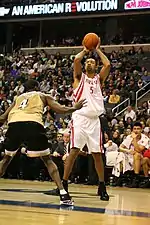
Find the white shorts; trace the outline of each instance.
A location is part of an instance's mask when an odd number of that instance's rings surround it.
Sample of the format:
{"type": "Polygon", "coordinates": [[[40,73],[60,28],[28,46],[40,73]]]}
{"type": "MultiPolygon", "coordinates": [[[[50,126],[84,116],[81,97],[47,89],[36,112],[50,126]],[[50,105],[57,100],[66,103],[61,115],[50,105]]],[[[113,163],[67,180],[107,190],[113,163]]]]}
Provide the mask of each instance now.
{"type": "Polygon", "coordinates": [[[89,153],[102,153],[105,151],[103,150],[102,135],[101,126],[99,117],[89,118],[82,116],[75,114],[77,115],[73,115],[71,127],[71,148],[76,148],[83,149],[84,146],[87,145],[89,153]]]}

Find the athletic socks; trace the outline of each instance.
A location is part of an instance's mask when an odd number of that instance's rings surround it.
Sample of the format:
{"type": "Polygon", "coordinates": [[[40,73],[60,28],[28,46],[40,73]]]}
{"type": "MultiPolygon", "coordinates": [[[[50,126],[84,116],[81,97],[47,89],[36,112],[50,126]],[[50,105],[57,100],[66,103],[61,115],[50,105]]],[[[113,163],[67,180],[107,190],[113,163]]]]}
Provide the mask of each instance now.
{"type": "Polygon", "coordinates": [[[67,193],[68,191],[68,181],[67,180],[63,180],[62,183],[64,188],[67,193]]]}
{"type": "Polygon", "coordinates": [[[61,190],[60,191],[60,195],[64,195],[68,193],[63,189],[61,190]]]}

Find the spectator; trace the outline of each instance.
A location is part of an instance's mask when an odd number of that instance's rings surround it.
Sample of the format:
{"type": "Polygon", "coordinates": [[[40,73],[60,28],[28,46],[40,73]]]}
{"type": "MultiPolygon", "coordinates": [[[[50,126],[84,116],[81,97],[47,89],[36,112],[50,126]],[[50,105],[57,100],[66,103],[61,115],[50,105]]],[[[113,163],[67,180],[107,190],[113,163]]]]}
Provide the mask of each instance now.
{"type": "Polygon", "coordinates": [[[53,153],[56,149],[58,147],[58,143],[64,142],[63,141],[63,135],[57,132],[56,140],[52,143],[51,148],[52,155],[53,153]]]}
{"type": "Polygon", "coordinates": [[[49,92],[51,96],[55,99],[56,99],[56,97],[58,94],[57,90],[57,86],[55,85],[53,85],[53,87],[49,92]]]}
{"type": "Polygon", "coordinates": [[[64,160],[62,161],[66,161],[67,156],[69,155],[70,149],[70,133],[66,131],[63,135],[63,138],[65,150],[64,153],[65,153],[62,159],[64,160]]]}
{"type": "Polygon", "coordinates": [[[145,127],[143,131],[144,134],[149,138],[150,138],[150,127],[145,127]]]}
{"type": "Polygon", "coordinates": [[[132,129],[133,125],[133,121],[132,118],[128,117],[126,122],[125,123],[125,128],[127,128],[132,129]]]}
{"type": "Polygon", "coordinates": [[[147,70],[143,73],[145,74],[141,77],[144,82],[146,83],[150,82],[150,76],[148,75],[148,71],[147,70]]]}
{"type": "Polygon", "coordinates": [[[106,92],[107,91],[103,91],[104,104],[105,103],[109,102],[108,101],[108,96],[106,92]]]}
{"type": "Polygon", "coordinates": [[[48,83],[47,80],[45,80],[41,82],[40,89],[42,92],[48,93],[50,89],[49,81],[48,83]]]}
{"type": "Polygon", "coordinates": [[[124,124],[123,119],[119,121],[119,125],[118,129],[120,134],[123,134],[125,128],[124,124]]]}
{"type": "Polygon", "coordinates": [[[134,176],[131,183],[130,187],[138,187],[139,185],[139,174],[141,166],[142,152],[149,148],[149,140],[147,136],[141,133],[142,131],[142,126],[139,122],[135,122],[135,125],[134,123],[132,134],[128,136],[127,137],[122,143],[119,148],[120,152],[118,154],[116,161],[116,163],[113,170],[113,174],[117,177],[119,177],[122,171],[124,174],[127,171],[135,169],[134,170],[134,176]]]}
{"type": "Polygon", "coordinates": [[[129,119],[129,117],[134,121],[136,121],[136,114],[134,110],[133,111],[132,106],[128,106],[127,111],[124,113],[125,119],[126,122],[128,117],[129,119]]]}
{"type": "Polygon", "coordinates": [[[61,141],[61,138],[58,139],[58,136],[61,137],[62,137],[60,133],[58,133],[59,135],[57,135],[57,139],[60,140],[58,141],[58,145],[57,147],[53,153],[53,156],[57,157],[59,156],[60,158],[61,156],[64,162],[66,158],[69,153],[70,149],[70,143],[69,145],[70,141],[70,134],[66,132],[66,133],[63,134],[63,141],[61,141]]]}
{"type": "Polygon", "coordinates": [[[23,93],[25,88],[24,87],[22,84],[22,82],[20,80],[16,83],[18,84],[14,90],[14,92],[21,94],[23,93]]]}
{"type": "Polygon", "coordinates": [[[137,118],[138,120],[144,117],[144,118],[148,119],[148,118],[150,114],[148,108],[148,102],[145,101],[145,103],[144,101],[140,107],[139,106],[136,112],[137,118]]]}
{"type": "Polygon", "coordinates": [[[131,134],[131,130],[132,129],[129,128],[125,129],[121,136],[121,142],[123,142],[126,138],[127,136],[131,134]]]}
{"type": "Polygon", "coordinates": [[[117,95],[117,90],[113,90],[112,96],[111,94],[108,101],[108,102],[112,104],[118,104],[120,101],[120,97],[121,96],[117,95]]]}
{"type": "Polygon", "coordinates": [[[118,130],[114,130],[116,131],[114,133],[113,131],[112,140],[116,145],[117,143],[118,148],[120,144],[120,134],[118,130]]]}
{"type": "Polygon", "coordinates": [[[105,154],[106,156],[106,165],[109,166],[114,166],[116,161],[116,158],[118,154],[118,148],[117,143],[116,145],[113,141],[109,140],[104,146],[106,150],[105,154]]]}
{"type": "Polygon", "coordinates": [[[138,82],[138,88],[141,89],[144,85],[144,83],[142,79],[139,79],[138,82]]]}
{"type": "Polygon", "coordinates": [[[70,151],[70,134],[66,132],[66,133],[63,134],[63,141],[59,141],[57,146],[53,153],[53,157],[55,162],[58,167],[60,173],[60,177],[62,178],[64,169],[64,163],[70,151]]]}
{"type": "Polygon", "coordinates": [[[65,122],[63,122],[61,128],[59,129],[59,133],[65,134],[64,133],[66,132],[67,128],[67,123],[65,122]]]}
{"type": "Polygon", "coordinates": [[[51,116],[50,118],[49,114],[47,114],[47,118],[46,116],[44,127],[46,128],[51,127],[49,126],[54,124],[53,120],[51,120],[51,116]]]}

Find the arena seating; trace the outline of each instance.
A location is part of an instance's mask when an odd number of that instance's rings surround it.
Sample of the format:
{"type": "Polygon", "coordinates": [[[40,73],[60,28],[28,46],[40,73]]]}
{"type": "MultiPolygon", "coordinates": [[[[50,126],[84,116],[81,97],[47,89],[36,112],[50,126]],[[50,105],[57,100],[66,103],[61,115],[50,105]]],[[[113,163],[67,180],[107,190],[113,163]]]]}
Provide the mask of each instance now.
{"type": "MultiPolygon", "coordinates": [[[[72,47],[68,48],[62,47],[56,48],[52,48],[23,49],[22,49],[12,54],[0,55],[0,114],[4,113],[11,103],[16,95],[18,95],[22,93],[24,89],[23,84],[29,78],[37,79],[40,83],[42,91],[50,94],[60,103],[68,106],[72,104],[71,98],[72,90],[72,81],[73,61],[75,54],[80,48],[76,48],[72,47]]],[[[112,134],[112,141],[119,146],[122,141],[131,131],[134,119],[142,122],[143,126],[143,132],[148,131],[146,133],[150,138],[150,133],[145,127],[150,127],[150,121],[149,117],[150,111],[150,106],[149,102],[144,103],[136,109],[134,109],[135,103],[135,93],[145,85],[150,82],[150,69],[147,63],[150,60],[149,55],[149,49],[150,45],[121,46],[102,46],[104,51],[108,56],[112,64],[110,74],[107,79],[103,88],[104,101],[107,108],[112,108],[117,104],[129,97],[131,101],[131,105],[135,114],[136,118],[132,118],[124,119],[125,114],[118,118],[114,118],[113,115],[109,116],[109,127],[112,134]],[[109,103],[109,98],[112,93],[119,96],[119,102],[109,103]]],[[[34,159],[34,163],[32,165],[32,170],[30,167],[30,159],[27,159],[25,155],[19,153],[8,169],[5,176],[10,178],[48,180],[51,178],[46,174],[43,164],[38,159],[34,159]],[[28,161],[28,171],[24,171],[28,161]],[[20,164],[18,158],[20,158],[21,162],[20,164]]],[[[49,138],[49,142],[53,155],[58,145],[57,134],[64,134],[68,128],[70,120],[70,117],[65,117],[61,115],[56,115],[52,112],[46,109],[44,114],[45,126],[49,138]]],[[[82,170],[85,164],[88,165],[87,159],[90,158],[88,157],[85,149],[85,154],[81,155],[78,160],[72,177],[72,181],[85,183],[88,180],[89,176],[88,172],[82,170]]],[[[1,149],[1,158],[3,155],[3,141],[7,128],[7,124],[4,124],[1,129],[0,135],[1,149]]],[[[101,68],[101,64],[97,62],[97,72],[99,72],[101,68]]],[[[99,57],[95,54],[91,55],[99,62],[99,57]]],[[[91,171],[91,163],[90,165],[89,171],[91,171]]]]}

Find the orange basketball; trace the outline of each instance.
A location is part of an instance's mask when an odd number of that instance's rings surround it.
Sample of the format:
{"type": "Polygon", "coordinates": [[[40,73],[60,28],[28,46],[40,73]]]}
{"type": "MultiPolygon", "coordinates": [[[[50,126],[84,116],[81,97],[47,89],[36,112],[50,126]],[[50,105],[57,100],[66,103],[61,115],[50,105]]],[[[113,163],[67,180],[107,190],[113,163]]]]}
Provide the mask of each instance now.
{"type": "Polygon", "coordinates": [[[95,48],[96,48],[97,45],[99,41],[99,37],[94,33],[90,33],[86,34],[83,40],[83,44],[87,49],[91,50],[95,48]]]}

